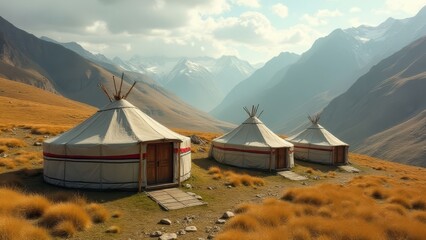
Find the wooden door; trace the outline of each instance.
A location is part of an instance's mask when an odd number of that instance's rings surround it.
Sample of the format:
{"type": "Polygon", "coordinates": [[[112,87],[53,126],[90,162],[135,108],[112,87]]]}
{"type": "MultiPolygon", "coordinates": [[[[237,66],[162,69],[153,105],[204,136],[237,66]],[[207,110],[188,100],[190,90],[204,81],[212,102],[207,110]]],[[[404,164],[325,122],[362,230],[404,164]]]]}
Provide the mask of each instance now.
{"type": "Polygon", "coordinates": [[[337,163],[344,163],[345,153],[345,148],[344,146],[340,146],[338,147],[337,148],[337,163]]]}
{"type": "Polygon", "coordinates": [[[286,155],[287,149],[283,148],[278,148],[280,149],[276,149],[276,169],[282,169],[287,167],[286,159],[286,155]]]}
{"type": "Polygon", "coordinates": [[[146,172],[147,176],[147,184],[152,185],[172,182],[173,178],[173,143],[160,143],[158,144],[148,144],[147,147],[147,156],[146,154],[147,162],[146,172]]]}
{"type": "Polygon", "coordinates": [[[157,146],[157,153],[156,151],[157,157],[157,183],[168,183],[172,182],[173,178],[173,144],[171,143],[164,143],[160,144],[156,144],[157,146]]]}

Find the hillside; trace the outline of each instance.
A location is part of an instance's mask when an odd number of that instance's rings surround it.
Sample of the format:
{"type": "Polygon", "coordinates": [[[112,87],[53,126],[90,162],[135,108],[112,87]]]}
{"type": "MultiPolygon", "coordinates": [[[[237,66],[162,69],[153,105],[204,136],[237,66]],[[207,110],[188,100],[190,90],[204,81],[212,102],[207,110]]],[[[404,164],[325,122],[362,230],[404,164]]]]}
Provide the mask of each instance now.
{"type": "MultiPolygon", "coordinates": [[[[112,81],[112,75],[120,75],[120,72],[111,72],[82,57],[76,53],[55,43],[44,41],[15,27],[4,19],[0,17],[0,76],[61,94],[65,97],[97,107],[102,107],[109,102],[98,86],[100,82],[109,89],[114,89],[112,81]]],[[[160,122],[170,127],[184,128],[208,131],[222,131],[232,126],[225,122],[217,120],[205,113],[195,109],[155,83],[147,77],[140,74],[128,74],[125,79],[129,82],[139,81],[129,98],[132,103],[160,122]]],[[[125,82],[122,89],[129,89],[130,85],[125,82]]]]}
{"type": "Polygon", "coordinates": [[[58,125],[66,127],[70,127],[83,121],[96,112],[96,108],[77,102],[71,100],[58,95],[24,84],[2,78],[0,78],[0,113],[1,111],[0,125],[58,125]]]}
{"type": "Polygon", "coordinates": [[[324,110],[322,114],[323,125],[343,140],[351,144],[352,148],[360,152],[367,152],[375,156],[386,157],[392,160],[426,167],[425,155],[424,142],[425,129],[424,112],[426,108],[426,99],[423,94],[426,87],[426,37],[423,37],[382,61],[375,66],[367,73],[360,78],[356,82],[349,90],[332,101],[324,110]],[[372,143],[376,139],[381,143],[372,143]],[[413,150],[407,156],[408,149],[413,150]],[[378,148],[373,150],[374,146],[378,148]]]}

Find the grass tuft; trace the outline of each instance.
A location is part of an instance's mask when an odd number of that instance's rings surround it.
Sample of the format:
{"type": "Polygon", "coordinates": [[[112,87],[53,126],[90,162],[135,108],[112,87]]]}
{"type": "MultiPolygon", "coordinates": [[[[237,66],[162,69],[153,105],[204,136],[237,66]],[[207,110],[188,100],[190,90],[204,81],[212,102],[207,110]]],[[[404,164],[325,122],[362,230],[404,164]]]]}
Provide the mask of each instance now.
{"type": "Polygon", "coordinates": [[[77,231],[74,225],[71,221],[62,221],[51,230],[51,234],[56,237],[67,238],[71,237],[75,235],[77,231]]]}
{"type": "Polygon", "coordinates": [[[104,232],[109,233],[116,233],[114,234],[118,233],[121,233],[122,230],[121,229],[119,226],[114,226],[116,225],[108,227],[106,231],[104,232]]]}
{"type": "Polygon", "coordinates": [[[16,162],[9,158],[0,158],[0,167],[5,167],[7,169],[12,169],[16,168],[16,162]]]}
{"type": "Polygon", "coordinates": [[[18,201],[16,202],[15,209],[14,211],[19,215],[24,217],[28,219],[35,219],[41,217],[48,207],[49,208],[52,204],[44,197],[40,195],[30,195],[28,196],[23,197],[18,201]]]}
{"type": "Polygon", "coordinates": [[[53,228],[59,224],[64,221],[70,221],[76,229],[80,231],[88,229],[91,225],[91,218],[85,210],[80,206],[74,203],[59,203],[48,208],[45,212],[40,221],[40,224],[48,228],[53,228]]]}
{"type": "Polygon", "coordinates": [[[90,203],[92,204],[88,204],[85,208],[87,212],[90,216],[93,222],[96,223],[102,223],[106,221],[110,216],[108,211],[101,205],[94,203],[90,203]]]}
{"type": "Polygon", "coordinates": [[[9,148],[15,148],[22,147],[26,146],[25,142],[23,140],[15,138],[0,138],[0,146],[5,146],[9,148]]]}
{"type": "Polygon", "coordinates": [[[0,239],[5,240],[18,240],[22,239],[41,240],[46,240],[50,239],[49,233],[45,229],[38,227],[32,225],[31,222],[18,218],[10,216],[0,216],[0,239]]]}
{"type": "Polygon", "coordinates": [[[220,168],[216,166],[213,166],[208,169],[208,174],[216,174],[221,173],[221,169],[220,168]]]}

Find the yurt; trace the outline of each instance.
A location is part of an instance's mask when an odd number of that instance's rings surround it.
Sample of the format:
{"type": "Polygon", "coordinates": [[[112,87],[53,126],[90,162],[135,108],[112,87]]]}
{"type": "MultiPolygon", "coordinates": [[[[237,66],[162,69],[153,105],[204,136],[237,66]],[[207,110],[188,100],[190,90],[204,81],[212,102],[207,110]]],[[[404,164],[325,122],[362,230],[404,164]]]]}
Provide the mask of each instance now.
{"type": "Polygon", "coordinates": [[[313,117],[309,116],[312,125],[300,133],[286,139],[290,142],[294,144],[294,152],[296,160],[301,160],[330,165],[337,165],[346,164],[348,160],[348,151],[349,145],[339,139],[333,135],[318,123],[321,116],[317,115],[313,117]]]}
{"type": "Polygon", "coordinates": [[[115,96],[115,99],[110,98],[111,102],[85,121],[74,128],[60,135],[45,141],[43,145],[44,163],[44,180],[49,183],[65,187],[97,189],[135,189],[173,186],[190,177],[191,165],[191,159],[190,138],[177,134],[159,123],[123,98],[115,96]]]}
{"type": "Polygon", "coordinates": [[[259,120],[260,114],[256,117],[258,106],[253,106],[251,110],[244,108],[249,116],[242,124],[230,132],[213,140],[210,155],[218,162],[239,167],[267,170],[272,170],[287,169],[294,166],[293,153],[293,144],[286,141],[275,134],[259,120]]]}

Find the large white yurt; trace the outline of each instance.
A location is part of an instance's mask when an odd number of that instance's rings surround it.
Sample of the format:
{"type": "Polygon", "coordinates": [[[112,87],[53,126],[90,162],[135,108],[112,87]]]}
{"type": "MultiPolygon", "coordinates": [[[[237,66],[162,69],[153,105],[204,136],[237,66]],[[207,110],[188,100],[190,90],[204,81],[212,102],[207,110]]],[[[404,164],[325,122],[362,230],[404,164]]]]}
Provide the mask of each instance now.
{"type": "Polygon", "coordinates": [[[348,151],[349,145],[337,138],[318,123],[319,119],[319,115],[317,115],[309,118],[312,123],[310,127],[295,135],[285,139],[294,144],[294,152],[296,160],[302,160],[324,164],[335,165],[347,164],[348,160],[348,151]]]}
{"type": "Polygon", "coordinates": [[[213,140],[210,153],[213,158],[219,162],[226,164],[244,168],[250,168],[268,170],[288,169],[294,166],[293,153],[293,144],[286,141],[274,133],[260,121],[256,115],[258,107],[253,106],[251,111],[244,107],[244,109],[250,117],[242,123],[242,124],[230,132],[213,140]]]}
{"type": "Polygon", "coordinates": [[[78,126],[60,135],[45,141],[43,145],[44,163],[44,180],[49,183],[65,187],[99,189],[135,189],[172,186],[190,177],[191,165],[191,159],[190,138],[177,134],[154,120],[139,109],[124,99],[114,100],[78,126]]]}

